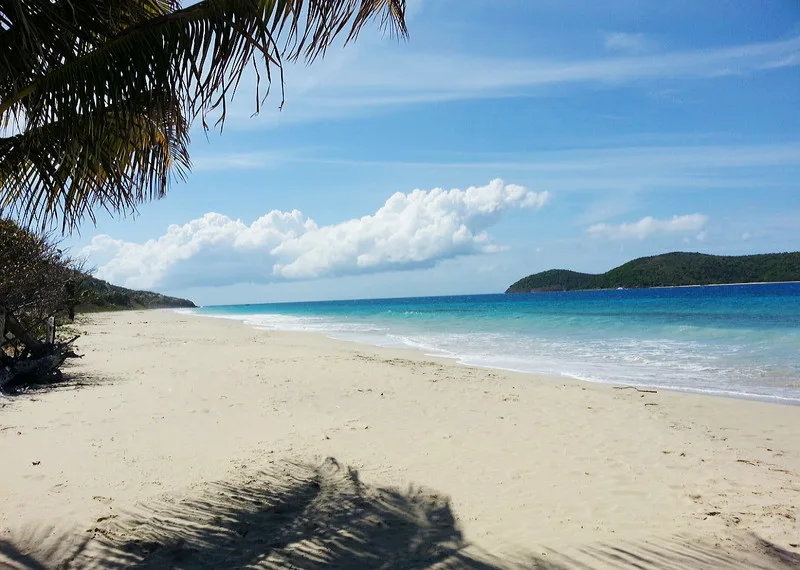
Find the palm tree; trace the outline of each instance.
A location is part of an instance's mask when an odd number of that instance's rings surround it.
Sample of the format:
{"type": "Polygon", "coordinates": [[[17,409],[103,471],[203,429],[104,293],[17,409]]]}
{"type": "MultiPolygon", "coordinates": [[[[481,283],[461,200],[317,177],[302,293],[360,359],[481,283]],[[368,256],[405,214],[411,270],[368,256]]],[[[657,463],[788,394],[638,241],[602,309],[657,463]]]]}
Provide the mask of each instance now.
{"type": "Polygon", "coordinates": [[[282,64],[300,59],[310,62],[320,56],[341,35],[347,43],[355,39],[365,24],[376,18],[391,33],[405,38],[405,0],[203,0],[183,8],[179,0],[0,0],[0,214],[13,216],[24,223],[47,227],[58,222],[66,232],[101,208],[114,213],[131,213],[139,203],[164,196],[173,177],[183,178],[190,167],[188,149],[190,125],[198,118],[207,130],[210,116],[221,130],[227,108],[245,70],[252,67],[256,76],[255,113],[263,102],[274,79],[283,90],[282,64]]]}

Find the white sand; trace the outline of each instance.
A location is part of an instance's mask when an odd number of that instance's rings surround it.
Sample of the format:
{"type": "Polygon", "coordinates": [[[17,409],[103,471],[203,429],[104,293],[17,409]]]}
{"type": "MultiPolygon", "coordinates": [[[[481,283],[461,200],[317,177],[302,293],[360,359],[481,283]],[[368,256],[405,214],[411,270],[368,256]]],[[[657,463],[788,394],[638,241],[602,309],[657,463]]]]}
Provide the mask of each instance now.
{"type": "Polygon", "coordinates": [[[375,568],[545,568],[790,568],[800,564],[800,407],[666,392],[655,393],[461,366],[411,351],[388,350],[331,340],[314,334],[257,331],[236,322],[154,311],[93,316],[77,349],[86,356],[70,369],[84,385],[0,400],[0,559],[13,568],[96,567],[142,563],[147,567],[375,568]]]}

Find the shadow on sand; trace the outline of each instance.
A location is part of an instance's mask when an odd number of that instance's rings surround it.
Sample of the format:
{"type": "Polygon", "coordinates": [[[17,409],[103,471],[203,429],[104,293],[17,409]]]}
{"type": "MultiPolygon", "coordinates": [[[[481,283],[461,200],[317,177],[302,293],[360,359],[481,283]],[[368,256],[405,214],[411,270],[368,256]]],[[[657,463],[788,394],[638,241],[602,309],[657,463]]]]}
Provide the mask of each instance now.
{"type": "Polygon", "coordinates": [[[604,568],[790,568],[800,566],[800,557],[753,537],[750,548],[758,550],[758,563],[720,553],[715,547],[680,538],[634,545],[599,546],[577,549],[568,554],[539,549],[511,560],[493,558],[466,543],[447,499],[428,490],[412,488],[405,492],[364,485],[354,470],[341,466],[331,457],[319,466],[289,463],[273,464],[266,470],[251,472],[243,469],[232,481],[198,485],[183,496],[165,496],[126,512],[110,512],[85,532],[61,534],[43,530],[0,542],[0,567],[36,570],[56,568],[105,569],[140,568],[222,569],[245,568],[311,570],[334,569],[432,569],[513,570],[525,568],[548,570],[604,568]]]}
{"type": "Polygon", "coordinates": [[[18,397],[23,398],[49,392],[54,392],[76,390],[111,383],[111,380],[95,375],[76,371],[65,364],[63,371],[40,379],[33,379],[23,383],[6,386],[0,390],[0,396],[8,398],[18,397]]]}

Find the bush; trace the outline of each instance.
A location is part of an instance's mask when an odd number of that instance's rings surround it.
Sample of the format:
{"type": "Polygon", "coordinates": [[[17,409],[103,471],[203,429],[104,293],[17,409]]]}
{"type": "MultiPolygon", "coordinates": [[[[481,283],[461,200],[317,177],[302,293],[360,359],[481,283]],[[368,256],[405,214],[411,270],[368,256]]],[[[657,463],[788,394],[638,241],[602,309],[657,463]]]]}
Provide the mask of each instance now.
{"type": "MultiPolygon", "coordinates": [[[[39,235],[26,230],[12,220],[0,219],[0,311],[5,310],[13,313],[22,325],[37,336],[42,337],[47,317],[54,315],[72,317],[72,309],[78,301],[79,291],[84,277],[79,263],[64,253],[59,247],[59,242],[47,234],[39,235]]],[[[5,349],[8,343],[4,337],[2,341],[5,349]]]]}

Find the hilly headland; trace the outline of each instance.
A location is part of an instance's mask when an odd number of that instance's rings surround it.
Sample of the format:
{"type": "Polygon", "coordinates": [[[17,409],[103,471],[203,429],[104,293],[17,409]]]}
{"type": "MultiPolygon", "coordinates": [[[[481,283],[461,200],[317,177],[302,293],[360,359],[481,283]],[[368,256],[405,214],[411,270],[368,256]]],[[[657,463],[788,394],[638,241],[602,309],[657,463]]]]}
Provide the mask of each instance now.
{"type": "Polygon", "coordinates": [[[529,275],[512,284],[505,293],[520,293],[604,289],[660,287],[744,283],[779,282],[800,281],[800,252],[763,254],[740,256],[721,256],[699,253],[674,252],[635,259],[601,274],[591,274],[562,269],[554,269],[529,275]]]}

